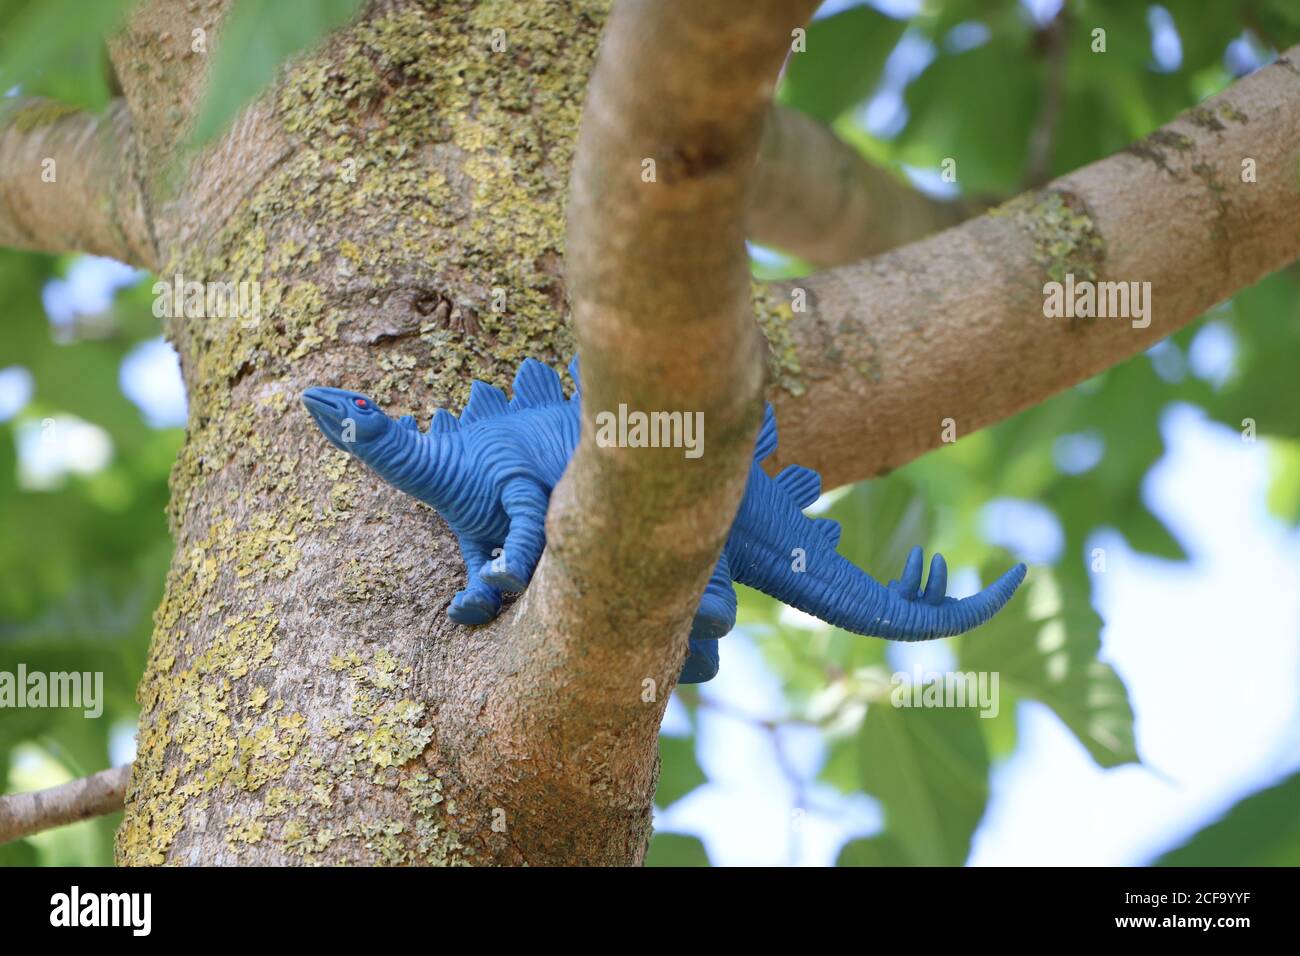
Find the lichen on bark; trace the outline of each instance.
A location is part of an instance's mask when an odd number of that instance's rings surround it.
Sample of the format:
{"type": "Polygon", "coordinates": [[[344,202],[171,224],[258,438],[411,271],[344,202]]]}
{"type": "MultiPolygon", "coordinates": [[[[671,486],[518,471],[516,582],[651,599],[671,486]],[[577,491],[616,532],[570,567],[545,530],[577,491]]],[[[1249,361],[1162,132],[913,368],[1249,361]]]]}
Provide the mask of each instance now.
{"type": "Polygon", "coordinates": [[[560,280],[566,186],[583,94],[606,3],[375,3],[368,15],[289,68],[257,117],[268,129],[236,132],[275,140],[285,155],[195,242],[170,250],[162,278],[260,284],[258,317],[167,318],[166,329],[181,355],[190,398],[188,435],[172,475],[171,523],[178,543],[140,691],[139,751],[117,844],[120,863],[204,862],[403,863],[523,862],[517,822],[527,816],[461,773],[460,750],[476,743],[451,725],[473,700],[449,701],[461,672],[487,674],[492,647],[445,622],[442,610],[459,583],[453,540],[432,511],[395,497],[343,454],[326,449],[296,402],[301,388],[318,383],[358,387],[386,404],[393,415],[461,404],[473,377],[504,383],[527,354],[558,362],[571,352],[560,280]]]}
{"type": "Polygon", "coordinates": [[[1035,259],[1052,281],[1061,282],[1068,273],[1080,280],[1096,281],[1106,258],[1106,242],[1081,195],[1061,189],[1050,189],[1035,193],[1026,193],[991,211],[995,217],[1011,217],[1032,237],[1035,259]]]}

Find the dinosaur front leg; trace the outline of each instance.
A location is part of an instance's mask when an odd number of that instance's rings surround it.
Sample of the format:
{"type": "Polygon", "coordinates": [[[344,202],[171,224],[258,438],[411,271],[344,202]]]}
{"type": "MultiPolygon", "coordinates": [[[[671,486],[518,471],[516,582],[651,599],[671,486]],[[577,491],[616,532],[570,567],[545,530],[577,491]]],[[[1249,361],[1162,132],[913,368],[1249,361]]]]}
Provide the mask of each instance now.
{"type": "Polygon", "coordinates": [[[488,545],[458,535],[461,552],[467,569],[468,583],[466,588],[455,595],[447,611],[448,618],[458,623],[468,625],[484,624],[494,619],[499,613],[502,601],[500,590],[482,579],[480,570],[491,555],[488,545]]]}
{"type": "Polygon", "coordinates": [[[515,479],[507,483],[502,493],[502,506],[511,522],[502,552],[482,566],[481,574],[482,580],[504,591],[522,592],[531,578],[545,545],[544,522],[548,504],[548,497],[545,491],[534,482],[524,479],[515,479]]]}

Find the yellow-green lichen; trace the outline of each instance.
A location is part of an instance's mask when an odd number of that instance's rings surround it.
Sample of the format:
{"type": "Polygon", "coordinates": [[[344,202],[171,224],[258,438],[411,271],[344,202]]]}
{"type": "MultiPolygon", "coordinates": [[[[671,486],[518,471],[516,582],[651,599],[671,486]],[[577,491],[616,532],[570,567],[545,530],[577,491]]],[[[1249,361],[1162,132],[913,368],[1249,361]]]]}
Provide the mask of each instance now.
{"type": "Polygon", "coordinates": [[[1224,102],[1218,106],[1218,113],[1225,118],[1241,124],[1245,124],[1249,121],[1249,117],[1243,112],[1230,103],[1224,102]]]}
{"type": "Polygon", "coordinates": [[[41,100],[23,105],[12,113],[9,121],[13,128],[19,132],[28,133],[45,126],[50,125],[61,119],[81,112],[78,107],[53,100],[41,100]]]}
{"type": "Polygon", "coordinates": [[[770,378],[774,385],[795,396],[802,394],[805,388],[802,376],[803,369],[799,360],[793,334],[789,326],[795,320],[795,312],[787,295],[778,286],[757,282],[751,283],[751,296],[755,317],[769,345],[768,359],[770,378]]]}
{"type": "MultiPolygon", "coordinates": [[[[123,863],[163,863],[186,827],[216,828],[241,856],[276,846],[307,863],[378,859],[395,863],[456,863],[468,857],[450,821],[441,779],[426,766],[435,732],[410,670],[389,652],[341,643],[336,663],[310,675],[282,673],[303,660],[278,645],[305,637],[286,633],[282,610],[259,599],[265,588],[278,596],[329,539],[331,525],[347,519],[354,494],[348,456],[325,448],[306,458],[293,430],[311,431],[296,412],[295,367],[373,332],[376,313],[415,323],[347,369],[351,384],[412,405],[431,396],[451,405],[463,402],[471,376],[506,384],[523,357],[534,354],[560,366],[572,350],[560,281],[566,185],[585,88],[607,0],[461,3],[383,8],[290,67],[273,101],[290,153],[237,199],[221,227],[178,250],[160,273],[190,281],[257,282],[261,309],[255,318],[168,319],[167,332],[182,355],[191,399],[187,440],[173,470],[169,518],[179,540],[139,694],[142,714],[138,756],[117,855],[123,863]],[[386,809],[369,811],[338,797],[343,787],[388,793],[386,809]],[[412,310],[416,286],[449,300],[447,309],[412,310]],[[498,54],[489,42],[494,29],[504,30],[508,51],[498,54]]],[[[389,592],[393,583],[354,568],[345,574],[342,605],[389,592]]]]}
{"type": "Polygon", "coordinates": [[[1197,106],[1187,111],[1186,115],[1189,122],[1199,127],[1212,132],[1222,132],[1226,127],[1212,109],[1202,106],[1197,106]]]}
{"type": "Polygon", "coordinates": [[[425,267],[455,292],[445,327],[437,324],[420,332],[431,356],[453,351],[475,356],[466,373],[505,383],[526,354],[558,360],[570,350],[557,278],[563,238],[564,173],[571,161],[585,81],[605,3],[526,4],[487,2],[451,5],[436,11],[405,9],[387,13],[351,32],[346,43],[294,69],[278,98],[286,130],[311,142],[313,150],[286,173],[300,189],[308,183],[315,210],[324,220],[343,219],[378,208],[402,211],[362,245],[345,238],[336,251],[349,267],[383,275],[385,263],[425,267]],[[427,160],[431,148],[437,156],[460,157],[451,173],[427,160]],[[447,247],[430,241],[430,231],[455,231],[447,247]],[[374,110],[375,120],[360,130],[355,121],[358,110],[374,110]],[[493,31],[502,31],[507,51],[493,49],[493,31]],[[466,337],[465,327],[477,328],[478,335],[466,337]]]}
{"type": "Polygon", "coordinates": [[[1105,241],[1083,200],[1076,194],[1060,190],[1049,190],[1018,197],[992,211],[991,215],[998,217],[1015,216],[1032,239],[1035,259],[1052,281],[1062,282],[1068,273],[1078,280],[1097,281],[1106,256],[1105,241]]]}

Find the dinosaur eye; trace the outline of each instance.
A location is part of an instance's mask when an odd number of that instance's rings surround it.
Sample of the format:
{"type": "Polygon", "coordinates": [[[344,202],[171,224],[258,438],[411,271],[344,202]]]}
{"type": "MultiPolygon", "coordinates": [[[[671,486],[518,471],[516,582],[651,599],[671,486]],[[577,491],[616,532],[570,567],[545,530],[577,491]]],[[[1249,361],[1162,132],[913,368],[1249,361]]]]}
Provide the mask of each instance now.
{"type": "Polygon", "coordinates": [[[361,398],[355,398],[354,401],[355,405],[360,408],[364,408],[367,407],[367,403],[365,399],[361,398]]]}

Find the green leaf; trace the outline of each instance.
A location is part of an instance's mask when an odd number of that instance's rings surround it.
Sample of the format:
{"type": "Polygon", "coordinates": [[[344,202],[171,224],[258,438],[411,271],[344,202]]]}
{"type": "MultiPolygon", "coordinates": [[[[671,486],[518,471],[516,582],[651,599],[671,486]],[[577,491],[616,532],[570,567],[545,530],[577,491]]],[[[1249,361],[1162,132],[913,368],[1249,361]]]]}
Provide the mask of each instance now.
{"type": "Polygon", "coordinates": [[[1300,7],[1296,6],[1292,0],[1263,0],[1263,2],[1253,4],[1249,13],[1254,15],[1256,22],[1256,31],[1262,33],[1265,41],[1279,50],[1286,50],[1300,40],[1300,7]]]}
{"type": "Polygon", "coordinates": [[[360,7],[361,0],[239,0],[222,28],[216,48],[211,79],[193,136],[198,144],[210,140],[246,105],[269,85],[279,67],[293,55],[306,49],[328,33],[348,22],[360,7]]]}
{"type": "MultiPolygon", "coordinates": [[[[1061,175],[1124,149],[1139,135],[1129,124],[1111,97],[1087,84],[1070,88],[1064,99],[1064,110],[1055,131],[1052,165],[1049,172],[1052,176],[1061,175]]],[[[1085,49],[1071,54],[1089,57],[1095,56],[1085,49]]]]}
{"type": "Polygon", "coordinates": [[[1095,0],[1089,7],[1087,20],[1070,33],[1072,44],[1070,66],[1081,73],[1090,73],[1099,81],[1105,81],[1096,74],[1110,72],[1130,76],[1146,69],[1151,60],[1151,33],[1147,18],[1147,6],[1126,0],[1095,0]],[[1105,30],[1105,52],[1092,53],[1093,33],[1097,29],[1105,30]]]}
{"type": "Polygon", "coordinates": [[[883,701],[871,707],[859,733],[859,772],[863,790],[879,800],[885,812],[886,832],[897,844],[896,860],[904,858],[920,865],[962,865],[969,854],[972,835],[987,805],[989,761],[976,710],[965,708],[897,708],[883,701]]]}
{"type": "Polygon", "coordinates": [[[0,91],[18,85],[24,94],[55,97],[68,103],[97,108],[107,102],[105,38],[119,26],[134,0],[33,0],[9,5],[9,9],[0,15],[0,91]]]}
{"type": "Polygon", "coordinates": [[[0,844],[0,867],[34,867],[39,865],[39,858],[36,849],[28,839],[0,844]]]}
{"type": "Polygon", "coordinates": [[[1300,442],[1277,440],[1270,445],[1270,465],[1271,477],[1267,500],[1270,513],[1292,525],[1300,521],[1300,442]]]}
{"type": "MultiPolygon", "coordinates": [[[[88,720],[79,708],[25,708],[6,711],[0,722],[0,768],[12,763],[15,750],[34,748],[74,777],[107,766],[110,731],[136,719],[135,689],[145,665],[154,611],[160,600],[173,547],[165,515],[168,473],[184,433],[180,430],[156,431],[145,426],[138,408],[123,396],[119,383],[122,358],[138,341],[158,335],[147,286],[120,293],[101,323],[77,324],[82,336],[56,344],[41,303],[42,286],[69,260],[0,250],[0,289],[9,310],[2,365],[17,364],[33,374],[35,390],[30,406],[0,425],[0,600],[0,670],[13,672],[21,662],[31,670],[103,673],[103,717],[88,720]],[[16,430],[27,423],[70,412],[107,431],[114,447],[113,461],[99,474],[70,478],[59,490],[26,490],[17,484],[16,430]],[[115,498],[102,494],[105,481],[118,487],[115,498]]],[[[84,822],[28,841],[40,864],[110,865],[114,829],[120,817],[84,822]]],[[[42,783],[11,778],[10,788],[30,789],[42,783]]]]}
{"type": "Polygon", "coordinates": [[[1300,349],[1300,277],[1294,270],[1275,274],[1240,292],[1233,298],[1230,327],[1235,336],[1238,353],[1235,360],[1235,373],[1229,383],[1205,403],[1208,411],[1218,420],[1239,432],[1243,431],[1243,420],[1250,419],[1259,435],[1300,438],[1300,417],[1296,413],[1293,391],[1280,385],[1294,379],[1294,357],[1300,349]]]}
{"type": "Polygon", "coordinates": [[[1137,493],[1128,496],[1127,508],[1120,507],[1121,503],[1117,500],[1113,520],[1130,546],[1138,552],[1173,561],[1186,561],[1188,556],[1180,543],[1157,517],[1148,510],[1137,493]]]}
{"type": "Polygon", "coordinates": [[[791,52],[778,100],[829,123],[846,110],[862,102],[876,86],[885,61],[903,32],[907,22],[892,19],[867,6],[858,6],[810,24],[807,28],[806,49],[802,52],[791,52]]]}
{"type": "Polygon", "coordinates": [[[858,792],[859,783],[858,760],[858,744],[855,736],[843,735],[833,737],[826,741],[827,752],[825,761],[817,776],[818,780],[831,786],[845,795],[858,792]]]}
{"type": "Polygon", "coordinates": [[[836,862],[836,866],[849,867],[892,867],[917,865],[898,842],[886,834],[849,841],[841,850],[836,862]]]}
{"type": "Polygon", "coordinates": [[[1165,854],[1154,862],[1161,866],[1300,866],[1300,774],[1295,774],[1280,783],[1243,799],[1227,812],[1221,819],[1201,830],[1180,847],[1165,854]]]}
{"type": "Polygon", "coordinates": [[[1126,687],[1111,666],[1099,660],[1101,619],[1093,609],[1086,595],[1056,577],[1049,568],[1035,567],[1017,598],[975,634],[963,639],[960,648],[961,669],[998,673],[1000,688],[1046,704],[1063,720],[1100,766],[1109,767],[1137,761],[1133,730],[1133,715],[1126,687]]]}
{"type": "Polygon", "coordinates": [[[672,737],[660,736],[659,741],[661,764],[660,778],[656,792],[655,801],[658,806],[666,808],[697,787],[707,782],[707,778],[699,766],[695,754],[695,737],[672,737]]]}
{"type": "Polygon", "coordinates": [[[678,834],[654,833],[645,862],[645,866],[662,867],[706,867],[710,865],[706,850],[699,838],[678,834]]]}
{"type": "Polygon", "coordinates": [[[912,22],[920,27],[937,43],[942,42],[950,30],[960,24],[973,21],[983,23],[996,35],[1009,31],[1024,32],[1024,13],[1018,0],[946,0],[942,4],[926,5],[925,15],[912,22]],[[930,18],[927,24],[926,17],[930,18]]]}
{"type": "Polygon", "coordinates": [[[1244,10],[1239,9],[1241,4],[1223,0],[1213,3],[1206,3],[1201,0],[1164,0],[1163,4],[1172,16],[1179,38],[1182,54],[1181,71],[1194,72],[1218,62],[1222,57],[1227,42],[1242,30],[1244,10]]]}

